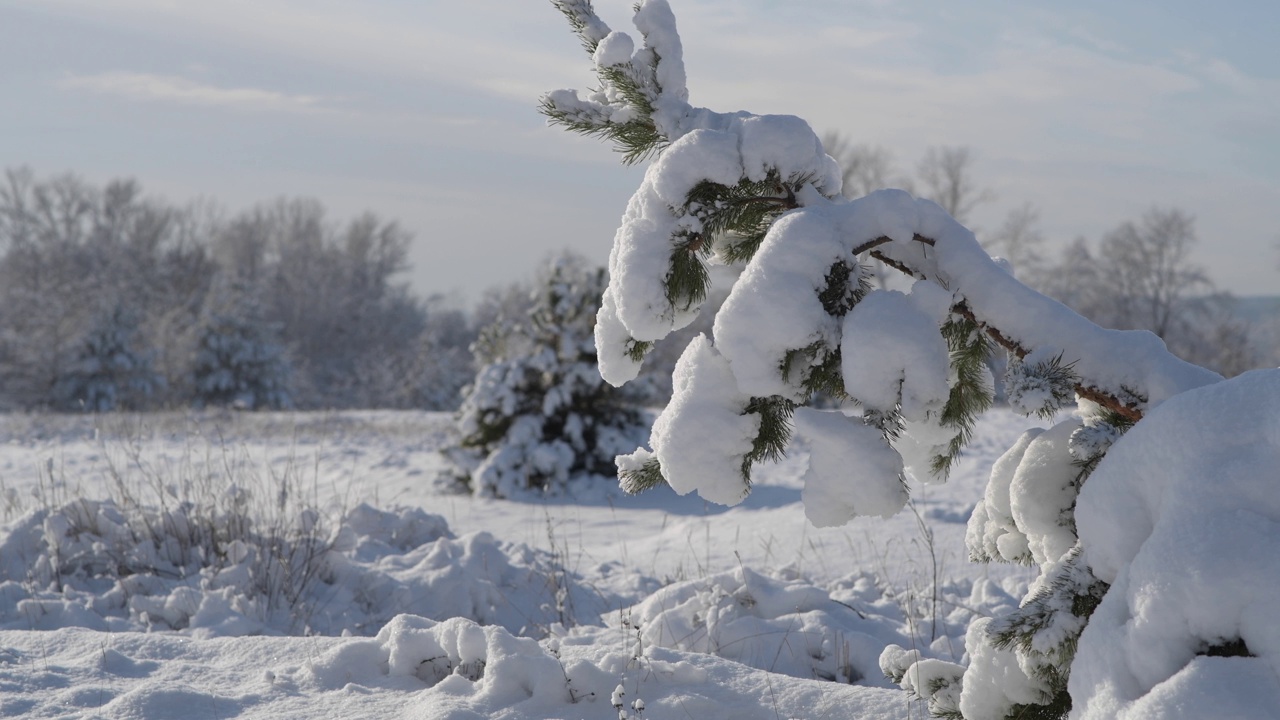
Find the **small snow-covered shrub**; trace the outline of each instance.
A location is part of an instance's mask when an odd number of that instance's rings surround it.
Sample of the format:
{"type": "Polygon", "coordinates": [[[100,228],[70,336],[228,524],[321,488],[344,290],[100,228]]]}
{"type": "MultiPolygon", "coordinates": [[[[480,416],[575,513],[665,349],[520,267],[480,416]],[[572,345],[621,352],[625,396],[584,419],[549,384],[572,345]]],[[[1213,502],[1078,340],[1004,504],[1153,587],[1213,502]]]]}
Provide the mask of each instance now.
{"type": "Polygon", "coordinates": [[[57,409],[90,412],[107,412],[119,409],[136,409],[145,406],[150,398],[164,383],[164,379],[153,367],[151,355],[137,343],[137,318],[122,306],[116,306],[110,311],[98,316],[80,341],[68,367],[57,379],[53,389],[54,403],[57,409]]]}
{"type": "Polygon", "coordinates": [[[458,416],[459,444],[450,450],[454,479],[476,494],[509,497],[530,493],[565,493],[573,480],[613,476],[613,457],[632,448],[643,429],[643,416],[631,391],[613,388],[600,379],[592,333],[599,296],[605,284],[604,270],[588,268],[581,259],[568,255],[553,259],[535,284],[528,313],[524,318],[502,318],[483,331],[474,348],[480,370],[466,391],[458,416]]]}
{"type": "Polygon", "coordinates": [[[274,328],[264,320],[256,302],[252,298],[235,296],[221,308],[209,312],[202,322],[197,341],[198,345],[192,366],[194,401],[195,407],[216,406],[232,406],[245,409],[277,409],[292,406],[290,391],[292,369],[281,346],[273,340],[274,328]]]}

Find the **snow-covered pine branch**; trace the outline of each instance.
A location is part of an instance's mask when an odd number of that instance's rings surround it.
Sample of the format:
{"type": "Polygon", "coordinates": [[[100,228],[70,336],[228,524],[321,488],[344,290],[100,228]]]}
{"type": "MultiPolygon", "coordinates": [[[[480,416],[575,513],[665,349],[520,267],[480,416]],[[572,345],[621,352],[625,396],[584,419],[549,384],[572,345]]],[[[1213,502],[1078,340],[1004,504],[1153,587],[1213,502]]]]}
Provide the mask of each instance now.
{"type": "MultiPolygon", "coordinates": [[[[897,190],[881,190],[851,201],[840,197],[841,173],[805,121],[794,117],[718,113],[688,104],[674,19],[666,0],[643,0],[636,6],[643,47],[603,23],[587,1],[552,0],[567,15],[592,56],[601,86],[585,101],[569,90],[546,95],[542,108],[554,124],[614,140],[628,162],[656,155],[617,229],[595,334],[601,373],[614,386],[634,380],[652,344],[692,321],[706,296],[710,263],[742,263],[742,271],[715,317],[712,337],[697,336],[674,367],[672,400],[653,425],[649,448],[616,459],[622,484],[631,493],[665,482],[677,491],[732,505],[750,493],[752,465],[784,454],[794,430],[808,445],[803,495],[806,515],[817,525],[839,525],[858,515],[892,515],[907,502],[907,481],[941,482],[993,398],[987,360],[998,347],[1010,352],[1010,400],[1019,411],[1048,418],[1074,400],[1081,409],[1049,430],[1031,430],[997,462],[984,497],[972,514],[967,539],[971,559],[1038,565],[1041,574],[1018,611],[972,622],[966,642],[968,668],[890,646],[881,660],[886,674],[923,699],[937,716],[969,718],[1066,717],[1074,702],[1087,709],[1081,717],[1103,717],[1117,703],[1133,703],[1195,654],[1279,657],[1265,629],[1175,602],[1159,617],[1149,615],[1143,594],[1168,582],[1150,567],[1127,566],[1149,541],[1166,558],[1195,552],[1161,529],[1187,519],[1153,499],[1175,491],[1197,497],[1185,472],[1140,470],[1135,463],[1160,461],[1167,439],[1152,429],[1111,464],[1107,451],[1152,410],[1181,450],[1207,445],[1187,436],[1186,421],[1200,405],[1220,415],[1231,401],[1256,416],[1280,389],[1280,372],[1210,387],[1222,377],[1176,358],[1152,332],[1106,330],[1023,284],[983,250],[973,234],[938,205],[897,190]],[[1136,644],[1166,623],[1179,633],[1176,653],[1143,665],[1136,644]],[[914,280],[907,292],[869,288],[865,264],[873,257],[914,280]],[[1088,629],[1095,610],[1113,625],[1138,616],[1152,624],[1121,635],[1123,647],[1088,629]],[[1105,499],[1116,497],[1146,513],[1143,526],[1129,529],[1105,499]],[[849,413],[808,407],[823,396],[841,401],[849,413]],[[1070,673],[1077,653],[1091,657],[1092,668],[1078,676],[1070,673]],[[1178,395],[1192,398],[1166,414],[1161,405],[1178,395]],[[1143,488],[1124,488],[1128,476],[1142,476],[1143,488]],[[1245,384],[1252,401],[1238,402],[1245,384]]],[[[1228,474],[1238,494],[1213,500],[1216,508],[1261,509],[1249,476],[1265,475],[1280,447],[1272,424],[1245,434],[1270,437],[1228,474]]],[[[1258,512],[1280,522],[1280,507],[1271,502],[1258,512]]],[[[1198,559],[1206,576],[1222,574],[1198,559]]]]}
{"type": "MultiPolygon", "coordinates": [[[[1221,379],[1217,375],[1177,359],[1150,332],[1105,330],[1016,280],[981,248],[973,234],[934,203],[889,189],[850,202],[840,197],[840,172],[806,122],[793,116],[718,113],[688,104],[680,44],[666,0],[649,0],[639,4],[635,20],[645,41],[638,50],[628,35],[608,28],[587,2],[557,2],[591,52],[601,86],[585,101],[567,89],[545,95],[542,110],[557,124],[624,143],[633,124],[654,128],[648,146],[620,145],[631,159],[658,153],[628,207],[616,236],[596,335],[602,375],[617,386],[635,377],[651,344],[694,319],[706,294],[709,262],[745,261],[746,267],[714,321],[714,342],[697,342],[677,366],[677,397],[657,425],[651,449],[622,462],[633,487],[643,487],[661,476],[675,486],[729,503],[749,492],[751,464],[779,453],[790,434],[792,413],[819,390],[864,407],[862,421],[882,432],[885,444],[914,445],[906,464],[920,479],[943,476],[963,441],[966,423],[989,404],[988,377],[976,370],[975,357],[990,350],[974,336],[984,335],[1034,363],[1059,356],[1075,391],[1133,420],[1153,405],[1181,391],[1221,379]],[[863,266],[872,253],[918,280],[908,294],[867,288],[863,266]],[[701,435],[724,433],[720,441],[701,443],[679,462],[664,439],[688,436],[696,426],[701,435]],[[726,413],[744,416],[740,423],[710,423],[708,418],[726,413]],[[904,425],[916,441],[896,442],[904,425]]],[[[844,485],[848,479],[821,477],[811,469],[809,483],[844,485]]],[[[884,474],[877,493],[900,481],[893,472],[884,474]]]]}

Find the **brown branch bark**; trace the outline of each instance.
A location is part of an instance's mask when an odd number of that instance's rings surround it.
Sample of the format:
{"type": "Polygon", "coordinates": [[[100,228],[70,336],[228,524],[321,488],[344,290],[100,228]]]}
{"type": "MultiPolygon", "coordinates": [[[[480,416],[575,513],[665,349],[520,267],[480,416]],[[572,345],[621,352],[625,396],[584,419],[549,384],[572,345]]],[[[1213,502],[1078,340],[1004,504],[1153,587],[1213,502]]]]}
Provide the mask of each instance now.
{"type": "MultiPolygon", "coordinates": [[[[1074,385],[1075,392],[1081,397],[1096,403],[1135,423],[1143,417],[1143,410],[1136,404],[1125,400],[1096,386],[1079,382],[1074,385]]],[[[1030,350],[979,318],[965,302],[961,301],[952,307],[952,311],[981,327],[993,341],[1020,359],[1029,354],[1030,350]]],[[[853,248],[855,256],[867,251],[874,257],[889,266],[911,277],[920,277],[909,266],[886,256],[873,248],[892,242],[891,238],[882,236],[853,248]]],[[[912,240],[932,246],[936,244],[935,240],[916,234],[912,240]]]]}
{"type": "MultiPolygon", "coordinates": [[[[1120,398],[1097,387],[1079,382],[1073,385],[1076,394],[1100,405],[1135,423],[1143,417],[1142,410],[1134,404],[1126,402],[1120,398]]],[[[973,322],[983,329],[993,341],[1022,360],[1031,351],[1006,336],[998,329],[989,325],[978,318],[963,300],[952,307],[953,312],[973,322]]]]}

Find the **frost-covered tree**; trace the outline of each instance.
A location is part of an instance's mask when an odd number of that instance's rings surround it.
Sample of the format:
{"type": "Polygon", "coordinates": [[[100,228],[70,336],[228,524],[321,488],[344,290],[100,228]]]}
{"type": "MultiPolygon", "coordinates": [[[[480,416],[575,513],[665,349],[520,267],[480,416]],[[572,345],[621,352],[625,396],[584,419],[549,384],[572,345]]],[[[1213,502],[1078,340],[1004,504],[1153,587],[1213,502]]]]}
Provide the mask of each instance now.
{"type": "Polygon", "coordinates": [[[433,296],[426,301],[426,321],[416,351],[411,358],[403,379],[403,407],[431,410],[457,410],[461,401],[461,391],[476,376],[470,347],[478,333],[465,311],[454,306],[454,302],[440,296],[433,296]]]}
{"type": "Polygon", "coordinates": [[[232,406],[251,410],[288,408],[292,405],[290,392],[292,369],[282,348],[275,340],[276,329],[264,319],[258,302],[242,287],[227,291],[227,299],[211,310],[199,329],[197,349],[192,364],[193,404],[197,407],[211,406],[222,407],[232,406]]]}
{"type": "MultiPolygon", "coordinates": [[[[21,408],[47,407],[60,404],[65,398],[55,398],[55,387],[77,361],[81,342],[102,319],[98,314],[116,305],[129,308],[135,335],[132,342],[148,348],[157,371],[173,381],[189,355],[188,333],[213,273],[199,241],[197,215],[191,208],[178,208],[144,197],[136,181],[117,179],[97,188],[69,174],[40,180],[29,169],[7,170],[0,179],[0,358],[0,392],[21,408]]],[[[155,388],[148,402],[167,402],[175,398],[162,392],[181,382],[155,388]]]]}
{"type": "Polygon", "coordinates": [[[410,235],[397,225],[368,213],[340,225],[327,220],[324,205],[312,199],[281,200],[256,207],[233,218],[213,240],[213,253],[225,273],[259,293],[265,318],[280,326],[279,342],[294,360],[293,402],[300,407],[373,407],[397,404],[425,320],[421,303],[396,278],[406,270],[410,235]]]}
{"type": "Polygon", "coordinates": [[[1280,370],[1220,384],[1221,376],[1176,358],[1152,332],[1106,330],[1024,285],[985,252],[973,234],[936,203],[887,189],[851,201],[841,197],[841,172],[807,124],[797,117],[715,112],[689,104],[680,41],[667,0],[641,0],[633,17],[643,42],[609,28],[586,0],[553,0],[591,54],[599,86],[586,97],[565,89],[544,96],[541,109],[554,124],[613,142],[627,163],[653,158],[617,232],[595,333],[602,375],[617,386],[636,378],[653,344],[694,320],[706,296],[709,263],[742,264],[742,272],[716,316],[711,334],[691,341],[674,369],[674,396],[653,426],[649,446],[616,459],[623,488],[635,492],[661,484],[733,505],[750,493],[753,467],[796,447],[806,454],[802,502],[814,525],[839,525],[858,515],[891,515],[905,505],[911,484],[941,482],[992,398],[987,359],[998,346],[1009,354],[1009,403],[1023,412],[1051,418],[1075,402],[1080,409],[1049,429],[1028,431],[998,462],[969,526],[967,542],[974,561],[1023,563],[1038,568],[1039,576],[1018,611],[973,622],[967,637],[967,667],[891,646],[882,657],[883,670],[944,717],[982,718],[1142,716],[1147,707],[1210,707],[1199,693],[1229,696],[1233,671],[1265,683],[1264,693],[1280,706],[1280,650],[1266,606],[1276,578],[1247,582],[1254,595],[1232,598],[1224,613],[1196,605],[1259,567],[1273,568],[1280,511],[1274,469],[1280,450],[1272,397],[1280,396],[1280,370]],[[1175,528],[1192,524],[1191,538],[1210,537],[1220,522],[1251,558],[1224,571],[1175,528]],[[912,283],[906,292],[869,289],[864,268],[872,257],[905,274],[912,283]],[[1217,423],[1207,442],[1193,433],[1201,407],[1217,423]],[[810,406],[817,395],[844,400],[843,411],[822,411],[810,406]],[[1221,585],[1179,583],[1188,565],[1221,585]],[[1257,659],[1229,666],[1200,661],[1225,655],[1257,659]],[[1196,525],[1195,506],[1207,503],[1213,515],[1208,525],[1196,525]],[[1259,513],[1238,529],[1231,513],[1259,513]],[[1223,478],[1228,490],[1216,497],[1210,478],[1223,478]],[[1243,428],[1226,409],[1239,401],[1243,428]]]}
{"type": "Polygon", "coordinates": [[[581,259],[567,254],[552,260],[534,283],[522,317],[500,317],[483,330],[473,346],[479,371],[466,391],[458,414],[459,444],[448,453],[454,462],[453,478],[476,494],[511,498],[527,493],[565,493],[573,481],[614,475],[613,457],[632,448],[644,431],[643,417],[630,391],[611,387],[600,379],[592,330],[606,280],[604,270],[587,267],[581,259]]]}
{"type": "Polygon", "coordinates": [[[970,148],[962,146],[928,147],[917,168],[917,174],[923,186],[923,196],[933,200],[956,219],[963,222],[976,206],[994,199],[994,193],[988,189],[983,189],[976,186],[972,169],[975,157],[970,148]]]}
{"type": "Polygon", "coordinates": [[[134,410],[144,408],[156,390],[163,385],[163,378],[154,370],[150,355],[137,341],[137,322],[133,314],[118,304],[109,312],[100,315],[79,342],[69,366],[55,383],[53,395],[55,407],[62,410],[93,412],[107,412],[119,409],[134,410]]]}
{"type": "Polygon", "coordinates": [[[420,356],[425,310],[400,277],[407,267],[409,235],[397,225],[366,214],[344,223],[329,222],[319,201],[282,200],[253,208],[227,219],[210,203],[195,203],[179,207],[145,196],[136,180],[114,180],[98,187],[69,174],[42,179],[27,169],[0,174],[0,405],[28,408],[53,407],[55,386],[75,361],[79,343],[96,321],[95,312],[119,303],[136,314],[136,342],[150,348],[154,367],[167,381],[151,398],[152,405],[174,405],[192,399],[191,366],[199,331],[220,299],[213,289],[238,282],[261,300],[262,317],[279,328],[278,340],[294,362],[293,402],[304,407],[405,407],[415,402],[406,380],[420,356]]]}

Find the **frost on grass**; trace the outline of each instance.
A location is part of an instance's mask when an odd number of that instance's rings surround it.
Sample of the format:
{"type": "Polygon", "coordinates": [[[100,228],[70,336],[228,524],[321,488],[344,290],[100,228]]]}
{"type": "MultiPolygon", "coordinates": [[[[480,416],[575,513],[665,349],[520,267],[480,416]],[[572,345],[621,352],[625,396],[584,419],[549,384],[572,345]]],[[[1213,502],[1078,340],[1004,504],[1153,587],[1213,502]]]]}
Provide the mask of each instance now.
{"type": "Polygon", "coordinates": [[[275,527],[243,508],[215,514],[187,503],[165,510],[122,507],[111,501],[78,500],[61,507],[33,511],[11,525],[0,546],[0,629],[53,629],[70,625],[110,631],[178,631],[199,637],[236,636],[252,634],[370,634],[397,613],[411,612],[434,618],[464,617],[526,635],[543,636],[556,623],[596,621],[612,600],[583,586],[549,554],[481,532],[455,537],[442,517],[415,509],[379,510],[363,504],[349,511],[332,527],[318,512],[304,512],[287,527],[275,527]]]}

